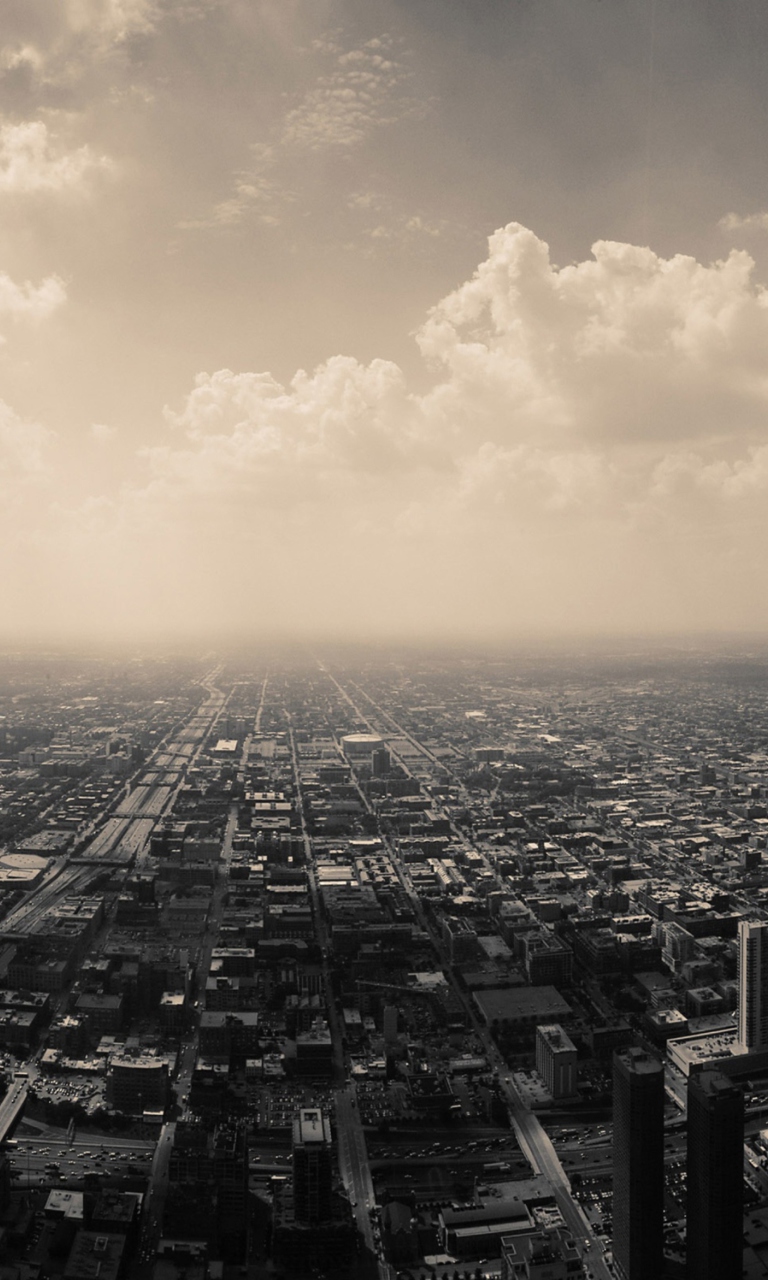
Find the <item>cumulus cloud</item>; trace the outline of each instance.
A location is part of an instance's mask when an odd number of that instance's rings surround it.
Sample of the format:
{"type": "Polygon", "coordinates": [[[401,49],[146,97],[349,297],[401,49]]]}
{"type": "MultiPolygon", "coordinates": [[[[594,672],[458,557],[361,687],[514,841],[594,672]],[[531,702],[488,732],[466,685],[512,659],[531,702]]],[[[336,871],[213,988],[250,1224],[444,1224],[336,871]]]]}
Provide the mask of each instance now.
{"type": "Polygon", "coordinates": [[[128,501],[136,526],[171,527],[174,545],[189,511],[199,556],[223,537],[268,548],[276,579],[302,565],[311,573],[303,585],[313,598],[328,575],[319,561],[364,563],[356,548],[375,546],[380,578],[401,602],[402,575],[417,569],[432,584],[423,602],[426,617],[455,573],[471,575],[471,592],[489,591],[502,567],[510,583],[545,583],[571,606],[584,589],[610,613],[609,585],[637,577],[637,608],[658,590],[674,595],[670,574],[694,583],[705,546],[710,577],[721,569],[733,590],[735,563],[752,561],[756,537],[768,537],[768,294],[753,279],[753,263],[743,252],[706,266],[683,254],[667,259],[635,246],[598,241],[589,260],[557,267],[546,246],[532,231],[512,223],[490,237],[488,254],[472,277],[432,308],[415,337],[433,376],[427,391],[416,391],[395,363],[338,356],[284,385],[267,373],[222,371],[200,375],[182,406],[166,411],[171,437],[146,455],[151,478],[128,501]],[[662,539],[673,541],[675,554],[663,551],[662,539]],[[470,568],[477,556],[488,570],[470,568]]]}
{"type": "Polygon", "coordinates": [[[221,372],[200,375],[181,412],[167,411],[167,419],[176,432],[186,437],[185,447],[169,445],[148,452],[153,474],[169,488],[221,494],[246,493],[269,505],[284,505],[328,495],[333,499],[341,486],[352,493],[365,479],[378,486],[386,475],[401,474],[417,465],[424,444],[413,430],[403,374],[395,364],[377,359],[366,367],[350,357],[333,357],[311,375],[299,370],[287,388],[268,374],[221,372]]]}
{"type": "Polygon", "coordinates": [[[202,373],[182,409],[167,418],[188,440],[183,450],[171,443],[152,455],[155,471],[193,476],[198,464],[200,484],[271,484],[275,475],[324,477],[345,472],[375,475],[384,487],[404,471],[428,471],[460,478],[456,492],[476,492],[483,476],[497,495],[529,489],[541,500],[563,507],[568,492],[613,503],[618,486],[639,495],[653,492],[659,461],[680,459],[671,470],[692,475],[696,458],[711,489],[721,464],[731,478],[724,489],[747,485],[745,473],[758,464],[768,421],[768,293],[752,281],[753,261],[741,251],[708,266],[682,254],[666,260],[644,248],[598,241],[589,261],[554,267],[546,245],[528,229],[513,223],[491,236],[488,256],[470,279],[433,308],[415,337],[435,375],[429,391],[416,395],[397,366],[379,359],[366,366],[349,357],[334,357],[310,375],[300,371],[287,388],[265,373],[202,373]]]}
{"type": "Polygon", "coordinates": [[[96,156],[87,144],[69,152],[59,148],[44,122],[38,120],[0,126],[0,193],[20,193],[57,192],[81,188],[84,181],[94,170],[110,168],[110,162],[104,157],[96,156]]]}
{"type": "Polygon", "coordinates": [[[267,372],[221,370],[199,374],[184,401],[166,412],[167,438],[144,453],[145,481],[63,513],[55,548],[106,595],[120,582],[114,606],[192,626],[204,599],[206,616],[249,626],[268,616],[276,625],[385,630],[502,628],[519,626],[642,626],[652,619],[670,626],[768,625],[768,606],[754,587],[768,528],[768,303],[747,256],[738,252],[707,266],[683,255],[667,259],[637,247],[599,241],[588,260],[557,267],[541,239],[516,223],[491,236],[487,256],[471,278],[432,307],[416,336],[432,380],[425,391],[391,361],[338,356],[283,383],[267,372]]]}
{"type": "Polygon", "coordinates": [[[447,395],[450,409],[461,387],[462,419],[504,441],[526,435],[560,444],[571,435],[602,442],[608,449],[622,442],[657,441],[668,448],[670,441],[763,429],[766,401],[766,341],[768,337],[768,295],[751,281],[753,263],[747,254],[733,251],[726,260],[705,266],[682,254],[665,261],[646,248],[598,241],[591,260],[557,269],[551,264],[546,246],[531,232],[514,224],[491,237],[489,256],[471,279],[433,309],[417,338],[424,356],[450,370],[452,376],[432,393],[436,408],[447,395]]]}

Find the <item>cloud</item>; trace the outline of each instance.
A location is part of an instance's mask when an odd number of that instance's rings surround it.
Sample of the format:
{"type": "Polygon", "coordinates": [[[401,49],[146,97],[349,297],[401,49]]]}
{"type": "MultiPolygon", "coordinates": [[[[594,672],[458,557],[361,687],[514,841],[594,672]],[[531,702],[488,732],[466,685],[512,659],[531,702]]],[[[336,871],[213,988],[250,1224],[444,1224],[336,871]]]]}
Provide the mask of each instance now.
{"type": "Polygon", "coordinates": [[[114,426],[102,423],[92,423],[90,429],[90,433],[94,441],[99,444],[103,444],[107,443],[116,437],[118,433],[118,429],[114,426]]]}
{"type": "Polygon", "coordinates": [[[199,374],[182,403],[166,411],[167,437],[144,453],[145,479],[61,512],[55,552],[93,587],[117,610],[162,617],[192,627],[205,600],[206,617],[249,626],[266,618],[286,627],[442,631],[536,626],[641,627],[656,619],[669,626],[768,625],[764,593],[757,591],[768,527],[768,304],[748,256],[737,252],[708,266],[682,254],[668,259],[636,246],[599,241],[586,261],[555,266],[542,239],[515,222],[496,232],[476,273],[430,309],[416,337],[431,379],[425,390],[392,361],[338,355],[284,383],[267,372],[221,370],[199,374]],[[254,588],[243,589],[245,562],[254,588]]]}
{"type": "Polygon", "coordinates": [[[0,315],[6,315],[14,319],[24,319],[39,321],[47,318],[66,301],[66,288],[58,276],[48,276],[37,286],[28,281],[21,285],[16,283],[4,272],[0,272],[0,315]]]}
{"type": "Polygon", "coordinates": [[[94,170],[111,168],[111,162],[104,157],[97,156],[86,144],[70,152],[59,150],[45,122],[38,120],[12,124],[5,124],[0,127],[0,193],[22,193],[57,192],[82,188],[85,180],[94,170]]]}
{"type": "Polygon", "coordinates": [[[133,35],[149,33],[154,29],[159,17],[159,5],[153,0],[65,0],[66,19],[71,30],[77,33],[86,33],[119,41],[133,35]]]}
{"type": "Polygon", "coordinates": [[[276,226],[281,222],[283,207],[295,199],[294,193],[282,183],[276,175],[276,158],[273,147],[255,144],[251,149],[254,159],[252,166],[234,175],[232,194],[216,205],[207,217],[183,219],[178,225],[180,230],[231,229],[249,220],[256,220],[267,226],[276,226]]]}
{"type": "Polygon", "coordinates": [[[44,469],[46,447],[51,438],[51,433],[40,425],[23,421],[9,405],[0,400],[0,491],[6,504],[14,497],[20,497],[19,483],[41,475],[44,469]]]}
{"type": "MultiPolygon", "coordinates": [[[[395,54],[395,42],[387,36],[371,39],[359,48],[346,49],[334,35],[313,42],[309,51],[317,57],[332,60],[332,71],[315,77],[311,87],[277,120],[268,141],[257,141],[250,144],[251,162],[233,175],[231,192],[205,215],[185,218],[178,223],[180,230],[230,229],[248,221],[275,227],[284,221],[286,207],[297,203],[308,182],[306,153],[331,153],[347,155],[357,150],[376,130],[424,115],[431,105],[413,91],[404,53],[395,54]]],[[[445,224],[416,213],[380,219],[361,233],[369,246],[375,240],[401,242],[440,236],[445,224]]],[[[349,209],[358,209],[353,195],[344,202],[349,209]]],[[[377,202],[381,209],[389,202],[380,195],[377,202]]]]}
{"type": "Polygon", "coordinates": [[[42,70],[44,59],[41,51],[34,45],[30,43],[20,43],[13,45],[8,45],[0,48],[0,71],[16,71],[20,69],[27,69],[36,73],[42,70]]]}
{"type": "Polygon", "coordinates": [[[200,375],[180,412],[167,411],[167,421],[186,442],[182,447],[167,445],[147,452],[153,474],[167,492],[256,496],[269,507],[291,505],[302,500],[316,501],[325,493],[335,498],[340,486],[352,492],[365,479],[377,486],[383,477],[412,469],[422,444],[411,432],[404,376],[395,364],[377,359],[365,367],[352,358],[337,356],[311,374],[299,371],[286,388],[268,374],[220,372],[200,375]]]}
{"type": "Polygon", "coordinates": [[[432,363],[448,368],[452,376],[431,394],[436,410],[446,396],[455,412],[457,392],[461,391],[461,419],[499,442],[531,437],[559,448],[572,437],[601,442],[606,449],[642,441],[668,447],[671,441],[763,430],[767,385],[768,295],[751,281],[753,262],[746,253],[733,251],[725,260],[706,266],[683,254],[663,260],[649,249],[603,241],[594,244],[592,259],[558,269],[552,265],[546,245],[528,230],[514,223],[491,237],[489,256],[468,281],[434,308],[417,336],[422,353],[432,363]]]}
{"type": "Polygon", "coordinates": [[[427,469],[461,478],[455,492],[476,492],[483,476],[496,492],[526,488],[558,507],[587,489],[592,503],[600,489],[612,504],[618,480],[629,491],[654,493],[652,477],[660,459],[699,456],[703,468],[719,460],[744,469],[765,436],[768,410],[768,293],[752,281],[753,261],[739,251],[707,267],[682,254],[666,260],[646,249],[601,240],[588,261],[554,267],[546,245],[528,229],[512,223],[490,237],[488,256],[471,278],[434,307],[415,336],[423,356],[434,372],[433,385],[422,395],[411,391],[400,368],[380,359],[366,366],[349,357],[335,356],[310,375],[300,371],[287,388],[265,373],[201,373],[182,410],[167,413],[176,433],[187,436],[184,450],[170,444],[152,455],[156,471],[193,476],[198,460],[205,459],[196,484],[271,485],[275,475],[325,477],[344,472],[376,475],[384,488],[397,473],[427,469]]]}
{"type": "Polygon", "coordinates": [[[356,223],[355,229],[356,237],[347,243],[347,247],[371,256],[381,247],[389,251],[393,248],[410,249],[422,254],[455,230],[447,220],[428,216],[420,212],[407,212],[397,207],[390,196],[377,189],[365,187],[351,192],[346,201],[346,205],[356,223]]]}
{"type": "Polygon", "coordinates": [[[768,230],[768,213],[758,212],[743,216],[731,212],[721,218],[718,225],[722,231],[729,232],[743,230],[768,230]]]}
{"type": "Polygon", "coordinates": [[[359,146],[374,129],[399,122],[415,112],[424,111],[424,105],[408,89],[409,74],[405,65],[395,54],[393,42],[386,35],[369,41],[360,48],[339,53],[334,45],[329,46],[335,57],[335,66],[329,74],[321,77],[286,116],[282,132],[282,144],[311,151],[348,150],[359,146]]]}

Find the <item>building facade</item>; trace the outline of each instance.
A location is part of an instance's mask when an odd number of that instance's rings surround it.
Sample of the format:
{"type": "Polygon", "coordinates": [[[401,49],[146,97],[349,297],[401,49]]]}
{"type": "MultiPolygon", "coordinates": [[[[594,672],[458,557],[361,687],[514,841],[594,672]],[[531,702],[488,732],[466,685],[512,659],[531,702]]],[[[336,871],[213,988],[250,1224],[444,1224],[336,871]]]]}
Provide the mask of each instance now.
{"type": "Polygon", "coordinates": [[[577,1048],[559,1024],[539,1025],[536,1035],[536,1068],[553,1099],[573,1096],[576,1092],[577,1070],[577,1048]]]}
{"type": "Polygon", "coordinates": [[[743,1228],[744,1101],[742,1090],[731,1080],[717,1071],[703,1071],[689,1076],[687,1095],[687,1269],[690,1280],[718,1280],[726,1276],[739,1277],[742,1273],[743,1228]]]}
{"type": "Polygon", "coordinates": [[[296,1220],[314,1225],[328,1219],[331,1213],[332,1169],[332,1139],[329,1119],[318,1108],[302,1108],[293,1123],[293,1159],[294,1209],[296,1220]]]}
{"type": "Polygon", "coordinates": [[[739,1045],[745,1051],[768,1049],[768,922],[740,921],[738,933],[739,939],[739,972],[738,1025],[739,1045]]]}
{"type": "Polygon", "coordinates": [[[662,1063],[641,1049],[631,1048],[614,1056],[613,1083],[614,1114],[613,1155],[613,1243],[614,1269],[620,1280],[657,1280],[663,1271],[664,1127],[664,1073],[662,1063]]]}

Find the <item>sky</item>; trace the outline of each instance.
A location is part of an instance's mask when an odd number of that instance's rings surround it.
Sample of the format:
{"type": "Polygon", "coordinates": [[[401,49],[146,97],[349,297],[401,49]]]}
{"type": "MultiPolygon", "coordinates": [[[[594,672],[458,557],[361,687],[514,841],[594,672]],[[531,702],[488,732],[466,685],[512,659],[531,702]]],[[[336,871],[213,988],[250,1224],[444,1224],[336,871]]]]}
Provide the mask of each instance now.
{"type": "Polygon", "coordinates": [[[528,634],[751,631],[768,629],[768,80],[768,8],[758,0],[220,0],[5,0],[0,38],[0,635],[30,637],[204,636],[212,633],[464,638],[528,634]]]}

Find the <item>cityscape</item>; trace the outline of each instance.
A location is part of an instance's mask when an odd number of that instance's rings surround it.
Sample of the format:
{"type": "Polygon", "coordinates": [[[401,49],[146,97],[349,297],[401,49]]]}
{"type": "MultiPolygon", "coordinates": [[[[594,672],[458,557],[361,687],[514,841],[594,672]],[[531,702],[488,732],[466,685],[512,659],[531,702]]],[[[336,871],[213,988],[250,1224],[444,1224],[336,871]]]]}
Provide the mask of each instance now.
{"type": "Polygon", "coordinates": [[[724,0],[4,0],[0,23],[0,1280],[768,1280],[768,90],[768,2],[724,0]]]}
{"type": "Polygon", "coordinates": [[[3,1277],[197,1278],[428,1280],[766,1276],[768,1269],[768,665],[765,644],[669,644],[488,649],[272,646],[213,651],[7,649],[0,659],[1,930],[0,972],[0,1216],[3,1277]]]}

